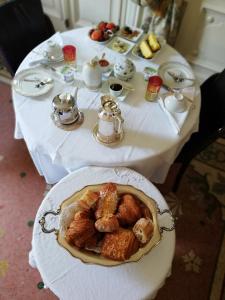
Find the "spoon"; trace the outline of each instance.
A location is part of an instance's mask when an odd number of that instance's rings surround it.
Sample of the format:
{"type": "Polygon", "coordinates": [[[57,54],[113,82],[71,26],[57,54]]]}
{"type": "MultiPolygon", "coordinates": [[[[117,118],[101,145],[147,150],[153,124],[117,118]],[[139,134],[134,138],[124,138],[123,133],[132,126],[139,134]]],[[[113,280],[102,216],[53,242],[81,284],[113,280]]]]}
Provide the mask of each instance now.
{"type": "Polygon", "coordinates": [[[39,88],[46,85],[47,84],[48,84],[52,83],[53,79],[52,78],[48,78],[46,79],[41,81],[37,84],[34,86],[37,88],[39,88]]]}
{"type": "Polygon", "coordinates": [[[179,83],[184,81],[187,80],[191,81],[195,81],[195,79],[191,78],[182,77],[181,75],[177,75],[174,73],[169,71],[167,72],[174,80],[174,81],[179,83]]]}

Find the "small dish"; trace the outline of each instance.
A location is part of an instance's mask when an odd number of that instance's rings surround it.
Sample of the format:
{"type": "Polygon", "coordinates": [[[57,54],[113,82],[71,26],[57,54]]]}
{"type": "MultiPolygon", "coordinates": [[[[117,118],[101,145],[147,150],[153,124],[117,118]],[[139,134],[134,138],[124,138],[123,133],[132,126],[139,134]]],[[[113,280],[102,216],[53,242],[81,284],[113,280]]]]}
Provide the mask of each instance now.
{"type": "Polygon", "coordinates": [[[153,53],[153,57],[151,58],[147,58],[143,57],[143,56],[140,50],[140,45],[142,41],[146,41],[148,36],[148,35],[149,34],[145,35],[143,39],[136,45],[135,46],[132,50],[132,55],[134,55],[136,57],[141,59],[146,62],[147,61],[154,61],[162,51],[166,44],[166,42],[164,38],[160,36],[157,36],[157,39],[160,45],[160,49],[154,52],[153,53]]]}
{"type": "Polygon", "coordinates": [[[116,140],[112,142],[110,141],[111,142],[106,142],[101,139],[98,133],[98,125],[97,123],[93,129],[93,136],[97,142],[105,146],[111,147],[116,145],[121,142],[124,136],[124,131],[122,130],[123,131],[119,134],[117,136],[116,140]]]}
{"type": "Polygon", "coordinates": [[[44,71],[36,69],[26,69],[16,74],[16,75],[13,80],[13,81],[12,85],[14,90],[20,94],[25,96],[29,96],[33,97],[42,95],[46,93],[50,90],[52,89],[54,83],[52,78],[50,78],[48,73],[44,71]],[[44,81],[48,80],[48,84],[41,85],[37,85],[41,82],[46,82],[44,81]]]}
{"type": "Polygon", "coordinates": [[[123,55],[127,55],[129,52],[134,46],[135,45],[131,42],[125,39],[118,37],[114,37],[107,45],[108,48],[114,51],[123,55]]]}
{"type": "Polygon", "coordinates": [[[109,78],[113,71],[113,66],[114,68],[113,64],[111,64],[108,71],[106,72],[102,72],[102,76],[106,78],[109,78]]]}
{"type": "Polygon", "coordinates": [[[119,36],[128,40],[132,42],[137,42],[140,37],[142,36],[143,32],[143,30],[139,28],[130,26],[125,26],[119,30],[118,35],[119,36]]]}
{"type": "Polygon", "coordinates": [[[111,66],[109,61],[103,58],[101,58],[98,62],[98,63],[100,67],[102,72],[105,73],[106,73],[110,70],[111,66]]]}
{"type": "Polygon", "coordinates": [[[186,111],[187,109],[187,103],[185,99],[182,94],[177,95],[177,96],[172,94],[165,97],[164,101],[166,109],[170,112],[175,113],[181,113],[186,111]]]}

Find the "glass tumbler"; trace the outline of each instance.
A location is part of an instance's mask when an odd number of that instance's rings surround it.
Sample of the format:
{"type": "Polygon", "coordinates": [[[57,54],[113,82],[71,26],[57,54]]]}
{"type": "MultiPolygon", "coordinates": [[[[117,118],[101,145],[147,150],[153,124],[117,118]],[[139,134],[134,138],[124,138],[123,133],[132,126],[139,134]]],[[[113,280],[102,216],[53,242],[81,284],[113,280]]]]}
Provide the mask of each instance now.
{"type": "Polygon", "coordinates": [[[71,64],[75,66],[76,62],[76,47],[72,45],[65,45],[63,48],[64,61],[69,64],[71,64]]]}
{"type": "Polygon", "coordinates": [[[151,102],[152,101],[156,101],[158,98],[158,94],[160,89],[163,82],[161,78],[162,77],[156,76],[151,76],[148,81],[147,90],[146,88],[145,98],[146,100],[151,102]]]}

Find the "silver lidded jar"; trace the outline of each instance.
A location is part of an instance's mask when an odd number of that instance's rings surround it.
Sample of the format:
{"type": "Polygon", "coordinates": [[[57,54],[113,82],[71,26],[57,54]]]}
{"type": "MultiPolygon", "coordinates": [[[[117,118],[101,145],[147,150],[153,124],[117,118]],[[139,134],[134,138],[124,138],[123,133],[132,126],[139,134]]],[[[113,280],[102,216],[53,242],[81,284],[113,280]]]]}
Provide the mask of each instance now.
{"type": "Polygon", "coordinates": [[[69,93],[62,93],[54,97],[52,104],[54,110],[53,113],[53,117],[56,122],[58,122],[63,125],[67,125],[71,124],[75,122],[79,119],[80,113],[79,115],[79,110],[76,103],[77,93],[78,89],[76,89],[74,95],[72,95],[69,93]]]}

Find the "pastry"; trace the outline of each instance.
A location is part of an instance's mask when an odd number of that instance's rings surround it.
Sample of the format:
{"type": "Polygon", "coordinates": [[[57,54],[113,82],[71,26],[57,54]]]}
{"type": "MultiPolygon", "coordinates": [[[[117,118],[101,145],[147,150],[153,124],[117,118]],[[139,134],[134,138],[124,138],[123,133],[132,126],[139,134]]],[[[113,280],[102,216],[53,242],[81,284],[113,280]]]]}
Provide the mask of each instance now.
{"type": "Polygon", "coordinates": [[[107,215],[99,219],[95,222],[95,228],[100,232],[113,232],[119,229],[119,223],[116,216],[111,214],[109,215],[107,215]]]}
{"type": "Polygon", "coordinates": [[[151,219],[152,221],[153,219],[152,214],[150,210],[146,205],[142,204],[140,205],[141,209],[141,213],[142,217],[151,219]]]}
{"type": "Polygon", "coordinates": [[[151,220],[146,218],[140,218],[136,223],[133,228],[133,231],[136,237],[140,242],[144,244],[144,243],[148,242],[151,238],[153,234],[154,228],[153,224],[151,220]]]}
{"type": "Polygon", "coordinates": [[[89,212],[87,211],[77,211],[79,212],[75,213],[74,219],[67,230],[66,235],[66,240],[78,247],[81,248],[85,246],[85,242],[96,233],[94,222],[89,216],[89,212]]]}
{"type": "Polygon", "coordinates": [[[152,51],[155,52],[160,49],[160,45],[156,37],[152,32],[148,37],[148,41],[152,51]]]}
{"type": "Polygon", "coordinates": [[[87,209],[94,208],[94,207],[96,204],[99,196],[98,193],[92,192],[94,191],[87,190],[82,196],[79,201],[79,205],[81,209],[87,209]]]}
{"type": "Polygon", "coordinates": [[[117,190],[116,184],[112,183],[106,183],[108,184],[104,184],[100,190],[100,196],[97,204],[97,208],[95,212],[96,219],[98,219],[102,217],[107,215],[114,214],[117,208],[118,201],[117,190]]]}
{"type": "Polygon", "coordinates": [[[145,58],[149,59],[153,57],[153,54],[147,42],[148,41],[143,40],[140,44],[140,49],[141,53],[143,56],[145,58]]]}
{"type": "Polygon", "coordinates": [[[130,194],[125,194],[124,196],[123,194],[122,200],[118,208],[118,212],[116,215],[121,225],[130,225],[134,224],[137,220],[141,218],[141,209],[139,204],[135,198],[130,194]]]}
{"type": "Polygon", "coordinates": [[[127,229],[120,228],[117,232],[111,233],[106,233],[103,239],[103,241],[101,251],[101,255],[105,257],[113,260],[122,261],[129,259],[131,255],[132,255],[138,250],[139,246],[139,242],[136,238],[134,234],[131,230],[127,229]]]}

